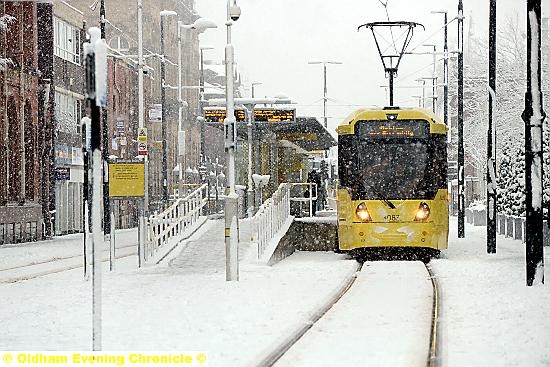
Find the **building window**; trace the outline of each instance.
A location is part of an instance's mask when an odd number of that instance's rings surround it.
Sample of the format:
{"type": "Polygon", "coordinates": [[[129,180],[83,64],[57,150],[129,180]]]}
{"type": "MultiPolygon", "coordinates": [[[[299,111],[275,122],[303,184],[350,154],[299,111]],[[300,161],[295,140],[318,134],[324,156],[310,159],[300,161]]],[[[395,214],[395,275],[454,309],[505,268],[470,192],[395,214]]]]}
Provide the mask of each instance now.
{"type": "Polygon", "coordinates": [[[81,101],[73,96],[57,91],[55,93],[55,116],[57,124],[57,130],[63,132],[71,133],[75,134],[80,133],[81,107],[81,101]]]}
{"type": "Polygon", "coordinates": [[[77,28],[57,18],[54,18],[54,54],[63,59],[76,64],[80,64],[80,30],[77,28]]]}
{"type": "Polygon", "coordinates": [[[109,42],[109,46],[113,49],[119,52],[122,52],[129,51],[130,47],[128,42],[124,37],[120,36],[117,36],[112,38],[109,42]]]}

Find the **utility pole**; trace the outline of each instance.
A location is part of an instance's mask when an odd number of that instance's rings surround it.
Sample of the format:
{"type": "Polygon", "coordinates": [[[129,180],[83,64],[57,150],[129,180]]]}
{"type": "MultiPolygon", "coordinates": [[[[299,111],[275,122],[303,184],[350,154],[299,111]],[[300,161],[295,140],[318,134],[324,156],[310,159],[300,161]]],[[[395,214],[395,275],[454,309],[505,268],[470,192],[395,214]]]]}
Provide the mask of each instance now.
{"type": "Polygon", "coordinates": [[[448,54],[449,56],[448,49],[448,12],[445,10],[441,10],[439,11],[433,11],[430,13],[437,14],[444,14],[444,42],[443,53],[444,57],[443,72],[443,76],[444,84],[443,82],[444,92],[444,104],[443,108],[444,112],[444,122],[448,127],[448,54]]]}
{"type": "Polygon", "coordinates": [[[462,0],[459,0],[458,7],[458,41],[459,45],[458,64],[458,123],[457,122],[458,128],[458,238],[465,238],[465,225],[464,221],[465,213],[464,180],[464,152],[463,131],[464,117],[463,94],[463,85],[464,81],[463,70],[464,44],[463,24],[464,20],[463,9],[463,4],[462,0]]]}
{"type": "MultiPolygon", "coordinates": [[[[137,0],[137,22],[138,44],[138,126],[140,130],[145,128],[144,117],[144,79],[143,40],[143,0],[137,0]]],[[[138,244],[138,266],[141,267],[144,253],[144,245],[146,234],[145,219],[148,215],[149,205],[149,182],[148,155],[144,155],[145,183],[145,193],[139,217],[138,244]]]]}
{"type": "Polygon", "coordinates": [[[337,65],[342,64],[342,62],[336,61],[315,61],[311,62],[308,62],[308,64],[313,65],[322,64],[323,66],[323,118],[325,130],[327,128],[328,124],[327,119],[328,121],[327,114],[326,106],[327,100],[327,64],[332,64],[337,65]]]}
{"type": "Polygon", "coordinates": [[[161,129],[162,151],[162,196],[163,206],[166,207],[168,200],[168,189],[167,185],[168,181],[167,164],[167,157],[166,116],[166,107],[165,72],[166,62],[164,39],[164,15],[161,14],[160,30],[161,52],[161,68],[160,72],[161,88],[161,129]]]}
{"type": "Polygon", "coordinates": [[[236,0],[231,6],[231,1],[227,0],[227,44],[225,48],[226,95],[226,116],[224,122],[225,144],[225,148],[227,155],[227,181],[228,193],[225,199],[225,239],[226,261],[226,281],[239,281],[238,252],[238,195],[235,190],[235,155],[237,139],[236,122],[234,111],[234,48],[231,42],[231,32],[232,20],[237,20],[240,16],[240,9],[236,4],[236,0]]]}
{"type": "Polygon", "coordinates": [[[199,90],[199,113],[201,117],[200,121],[200,140],[201,138],[200,145],[200,166],[205,166],[205,124],[203,102],[204,88],[205,84],[204,75],[204,59],[203,48],[199,47],[200,55],[200,82],[199,84],[201,88],[199,90]]]}
{"type": "Polygon", "coordinates": [[[543,109],[543,100],[541,86],[541,38],[540,34],[541,28],[541,0],[527,0],[527,91],[525,95],[525,109],[522,115],[525,125],[525,184],[526,196],[525,200],[526,206],[526,281],[528,286],[544,283],[543,233],[542,190],[543,167],[542,136],[543,132],[542,125],[546,115],[543,109]]]}
{"type": "Polygon", "coordinates": [[[486,212],[487,218],[487,253],[496,253],[496,227],[497,199],[496,166],[495,162],[496,156],[496,132],[493,125],[493,113],[496,102],[496,9],[496,0],[490,0],[489,40],[489,111],[487,141],[487,170],[486,174],[487,186],[487,208],[486,212]]]}
{"type": "MultiPolygon", "coordinates": [[[[109,155],[108,111],[106,107],[102,107],[101,111],[102,115],[102,147],[103,169],[104,174],[103,183],[103,221],[104,225],[103,228],[105,240],[110,242],[111,222],[110,211],[111,213],[109,191],[109,173],[108,169],[109,155]]],[[[105,0],[101,0],[100,7],[100,23],[101,37],[104,41],[106,39],[105,22],[106,24],[105,7],[105,0]]]]}

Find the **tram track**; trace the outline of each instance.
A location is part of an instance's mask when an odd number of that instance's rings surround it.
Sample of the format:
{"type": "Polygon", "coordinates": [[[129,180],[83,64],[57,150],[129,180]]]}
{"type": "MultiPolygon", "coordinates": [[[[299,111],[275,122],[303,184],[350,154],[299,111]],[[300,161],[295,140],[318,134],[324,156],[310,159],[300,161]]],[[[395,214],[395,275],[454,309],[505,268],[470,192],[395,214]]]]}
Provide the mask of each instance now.
{"type": "Polygon", "coordinates": [[[363,266],[363,262],[358,262],[357,266],[352,275],[348,277],[343,281],[342,285],[322,307],[316,312],[301,326],[297,329],[287,338],[281,343],[269,354],[256,365],[261,366],[271,367],[294,345],[331,309],[349,290],[353,285],[357,277],[358,272],[360,272],[363,266]]]}
{"type": "MultiPolygon", "coordinates": [[[[54,257],[49,259],[31,262],[26,264],[19,265],[6,268],[0,268],[0,273],[2,272],[19,269],[23,269],[23,268],[52,263],[76,258],[82,258],[83,254],[78,254],[74,255],[61,257],[54,257]]],[[[135,247],[135,245],[129,245],[125,246],[117,247],[117,250],[128,248],[135,247]]]]}
{"type": "Polygon", "coordinates": [[[441,365],[440,360],[441,360],[440,345],[440,338],[441,336],[439,331],[440,323],[439,317],[440,315],[440,310],[439,287],[437,280],[429,264],[425,263],[425,266],[428,272],[432,285],[433,290],[432,313],[432,322],[430,330],[429,357],[428,355],[427,366],[430,367],[438,367],[441,365]]]}
{"type": "MultiPolygon", "coordinates": [[[[363,267],[363,262],[358,262],[354,275],[345,279],[343,284],[333,296],[301,326],[293,332],[270,352],[267,356],[258,363],[254,364],[257,366],[275,366],[279,360],[287,358],[286,354],[292,348],[302,339],[305,338],[305,334],[317,324],[333,306],[335,306],[348,292],[352,287],[359,275],[363,267]]],[[[429,336],[429,341],[427,357],[425,365],[429,367],[437,367],[441,366],[440,344],[440,312],[441,302],[439,298],[439,286],[435,275],[429,264],[424,263],[431,286],[432,291],[431,314],[431,322],[426,324],[427,328],[429,324],[429,332],[426,332],[425,337],[429,336]]],[[[426,321],[428,321],[428,313],[426,313],[426,321]]]]}
{"type": "MultiPolygon", "coordinates": [[[[12,267],[0,269],[0,284],[10,284],[54,274],[76,269],[83,268],[83,254],[60,257],[59,257],[48,260],[40,261],[12,267]],[[78,263],[71,261],[73,260],[78,260],[78,263]],[[54,266],[53,268],[49,268],[49,266],[54,266]],[[48,268],[42,270],[40,268],[48,268]],[[66,265],[60,265],[64,263],[66,265]]],[[[134,250],[129,252],[123,251],[115,256],[115,260],[138,255],[134,245],[118,247],[117,251],[133,248],[134,250]]],[[[104,262],[108,261],[110,259],[106,258],[101,261],[104,262]]]]}

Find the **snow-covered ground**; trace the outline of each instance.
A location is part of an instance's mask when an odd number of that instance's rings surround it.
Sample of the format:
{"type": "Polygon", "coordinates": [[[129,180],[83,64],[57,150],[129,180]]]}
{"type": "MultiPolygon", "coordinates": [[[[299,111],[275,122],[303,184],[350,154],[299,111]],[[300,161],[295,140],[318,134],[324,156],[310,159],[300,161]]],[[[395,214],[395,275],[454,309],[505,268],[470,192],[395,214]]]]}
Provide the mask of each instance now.
{"type": "Polygon", "coordinates": [[[442,310],[443,356],[450,366],[550,366],[550,268],[550,248],[545,246],[546,284],[532,287],[526,287],[525,262],[525,245],[519,241],[497,236],[497,254],[489,255],[486,250],[486,227],[466,225],[465,239],[457,239],[457,221],[452,217],[449,250],[445,253],[446,258],[432,261],[432,267],[438,277],[442,294],[442,310]]]}
{"type": "MultiPolygon", "coordinates": [[[[246,241],[241,244],[240,282],[225,282],[225,264],[223,220],[208,222],[174,252],[160,265],[137,269],[134,256],[118,260],[115,272],[109,274],[106,263],[103,281],[103,349],[110,350],[208,351],[210,366],[252,366],[284,337],[302,323],[339,288],[343,279],[349,277],[355,269],[355,262],[333,253],[296,253],[275,266],[269,267],[255,260],[255,250],[246,241]]],[[[550,365],[550,284],[529,288],[525,286],[524,244],[498,236],[498,254],[485,254],[485,227],[466,226],[466,239],[456,240],[456,220],[451,220],[450,247],[443,259],[433,261],[433,268],[439,279],[442,295],[442,347],[444,364],[451,366],[546,366],[550,365]]],[[[83,279],[81,268],[0,286],[0,324],[2,328],[0,350],[91,350],[91,282],[83,279]]],[[[80,243],[78,234],[52,241],[0,248],[0,264],[2,268],[40,261],[62,254],[78,254],[80,243]]],[[[374,301],[372,292],[358,292],[362,299],[355,299],[358,321],[385,297],[389,311],[398,302],[383,290],[399,289],[399,279],[408,295],[407,281],[401,278],[399,262],[394,264],[390,283],[376,264],[371,264],[363,282],[380,294],[374,301]],[[384,288],[392,282],[397,286],[384,288]]],[[[337,354],[323,349],[324,366],[341,365],[337,354]]],[[[426,315],[419,310],[409,315],[412,324],[423,324],[426,315]]],[[[124,239],[121,235],[116,245],[123,247],[135,244],[133,234],[124,239]]],[[[243,220],[241,241],[249,238],[250,224],[243,220]]],[[[399,322],[376,326],[387,335],[399,322]]],[[[379,366],[396,359],[379,352],[379,366]]],[[[349,349],[349,353],[369,353],[370,343],[365,343],[360,351],[349,349]]],[[[358,339],[359,335],[350,334],[350,340],[358,339]]],[[[410,296],[407,307],[414,301],[410,296]]],[[[550,265],[548,253],[545,262],[550,265]]]]}

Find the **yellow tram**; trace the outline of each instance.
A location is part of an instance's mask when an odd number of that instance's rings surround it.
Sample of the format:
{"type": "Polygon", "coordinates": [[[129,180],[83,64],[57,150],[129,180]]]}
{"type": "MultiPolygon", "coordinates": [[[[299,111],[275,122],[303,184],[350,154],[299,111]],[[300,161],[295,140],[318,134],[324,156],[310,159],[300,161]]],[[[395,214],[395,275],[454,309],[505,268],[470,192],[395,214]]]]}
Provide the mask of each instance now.
{"type": "Polygon", "coordinates": [[[339,179],[337,208],[338,216],[338,234],[339,250],[344,252],[361,253],[411,249],[424,259],[428,256],[437,256],[440,250],[448,248],[447,142],[447,127],[434,113],[423,109],[403,109],[391,107],[382,109],[359,109],[346,118],[338,127],[338,167],[339,179]]]}

